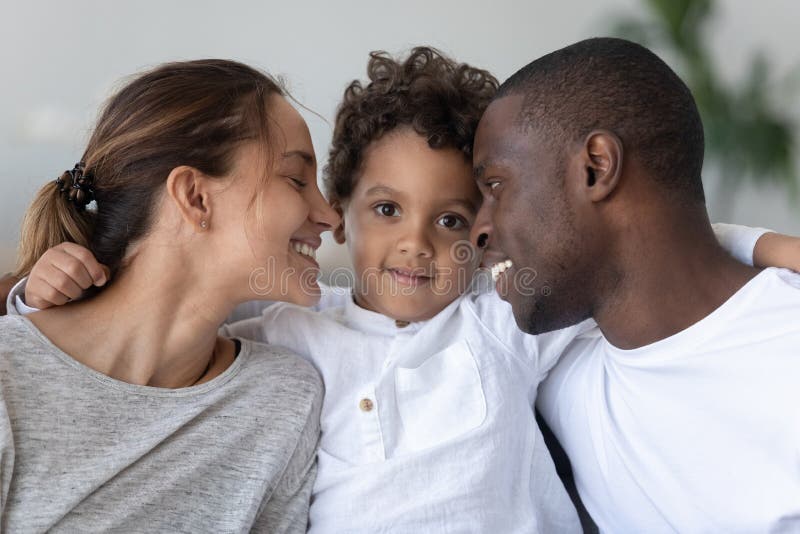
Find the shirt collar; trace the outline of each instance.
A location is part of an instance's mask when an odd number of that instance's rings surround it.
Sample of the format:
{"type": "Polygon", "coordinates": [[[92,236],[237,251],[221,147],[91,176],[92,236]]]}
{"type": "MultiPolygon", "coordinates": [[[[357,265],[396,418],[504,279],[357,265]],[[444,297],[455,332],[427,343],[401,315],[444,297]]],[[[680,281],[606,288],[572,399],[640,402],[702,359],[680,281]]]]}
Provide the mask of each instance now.
{"type": "Polygon", "coordinates": [[[352,296],[347,300],[344,307],[344,318],[347,325],[354,329],[367,333],[391,337],[405,333],[409,334],[418,332],[428,321],[411,322],[404,326],[399,322],[382,314],[365,309],[357,305],[352,296]]]}

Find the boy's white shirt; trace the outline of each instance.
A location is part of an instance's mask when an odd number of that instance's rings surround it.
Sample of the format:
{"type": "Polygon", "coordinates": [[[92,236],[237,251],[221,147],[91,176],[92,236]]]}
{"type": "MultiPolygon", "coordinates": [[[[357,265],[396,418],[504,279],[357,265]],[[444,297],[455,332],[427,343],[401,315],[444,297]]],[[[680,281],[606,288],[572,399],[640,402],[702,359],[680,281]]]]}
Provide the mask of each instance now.
{"type": "Polygon", "coordinates": [[[538,384],[574,336],[593,327],[593,321],[541,336],[524,335],[516,326],[510,305],[498,298],[486,276],[475,279],[484,289],[463,295],[430,320],[401,327],[391,318],[357,307],[348,291],[325,288],[319,312],[281,302],[265,309],[261,316],[222,327],[223,334],[283,345],[308,358],[319,370],[327,389],[322,411],[318,474],[310,514],[310,532],[581,532],[577,514],[559,479],[536,422],[533,409],[538,384]]]}
{"type": "MultiPolygon", "coordinates": [[[[527,336],[517,329],[510,306],[491,291],[472,293],[460,297],[430,321],[399,328],[392,319],[357,307],[348,293],[326,291],[317,311],[280,303],[266,308],[261,316],[224,327],[226,334],[287,346],[315,363],[327,387],[323,409],[319,473],[311,510],[311,532],[367,532],[385,529],[395,532],[433,531],[438,532],[558,532],[581,531],[575,512],[561,484],[533,416],[537,386],[571,340],[595,326],[592,321],[543,336],[527,336]]],[[[754,244],[766,230],[727,226],[722,245],[746,263],[751,263],[754,244]]],[[[8,300],[25,289],[18,283],[8,300]]]]}
{"type": "Polygon", "coordinates": [[[27,305],[23,299],[27,281],[27,277],[24,277],[13,286],[7,297],[6,305],[8,315],[27,315],[34,312],[39,311],[38,309],[27,305]]]}

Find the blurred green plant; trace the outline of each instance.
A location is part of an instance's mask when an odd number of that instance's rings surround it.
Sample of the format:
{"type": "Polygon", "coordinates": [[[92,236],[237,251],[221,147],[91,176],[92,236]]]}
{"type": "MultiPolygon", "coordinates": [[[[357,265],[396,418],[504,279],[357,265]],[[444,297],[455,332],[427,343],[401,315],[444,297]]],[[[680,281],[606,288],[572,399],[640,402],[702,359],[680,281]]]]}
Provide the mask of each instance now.
{"type": "Polygon", "coordinates": [[[615,34],[668,54],[680,64],[674,66],[692,91],[704,123],[706,142],[706,159],[714,161],[721,173],[720,193],[726,197],[747,178],[758,184],[781,184],[795,199],[799,190],[794,167],[797,156],[797,132],[791,119],[780,111],[780,100],[788,101],[797,92],[800,70],[796,69],[781,81],[771,81],[770,63],[762,52],[755,53],[748,66],[742,82],[734,86],[725,83],[720,78],[704,37],[709,34],[708,26],[714,11],[714,0],[642,0],[647,12],[644,18],[622,15],[612,30],[615,34]]]}

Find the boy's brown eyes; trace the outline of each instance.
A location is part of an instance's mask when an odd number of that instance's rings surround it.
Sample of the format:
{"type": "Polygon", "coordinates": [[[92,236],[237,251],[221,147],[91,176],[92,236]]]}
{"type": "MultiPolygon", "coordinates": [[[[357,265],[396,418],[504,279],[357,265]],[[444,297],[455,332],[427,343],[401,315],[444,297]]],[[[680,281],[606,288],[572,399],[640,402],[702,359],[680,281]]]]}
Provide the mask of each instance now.
{"type": "MultiPolygon", "coordinates": [[[[455,213],[451,213],[440,216],[436,221],[436,224],[450,230],[454,230],[466,228],[470,227],[470,222],[464,217],[455,213]]],[[[380,217],[393,218],[400,216],[400,210],[398,206],[392,203],[386,202],[382,202],[372,206],[372,211],[380,217]]]]}
{"type": "Polygon", "coordinates": [[[438,219],[437,223],[446,228],[451,229],[460,229],[469,227],[469,222],[461,216],[450,214],[442,216],[438,219]]]}
{"type": "Polygon", "coordinates": [[[399,211],[397,207],[393,204],[389,203],[381,203],[374,206],[373,209],[375,213],[381,216],[388,217],[394,217],[399,215],[399,211]]]}

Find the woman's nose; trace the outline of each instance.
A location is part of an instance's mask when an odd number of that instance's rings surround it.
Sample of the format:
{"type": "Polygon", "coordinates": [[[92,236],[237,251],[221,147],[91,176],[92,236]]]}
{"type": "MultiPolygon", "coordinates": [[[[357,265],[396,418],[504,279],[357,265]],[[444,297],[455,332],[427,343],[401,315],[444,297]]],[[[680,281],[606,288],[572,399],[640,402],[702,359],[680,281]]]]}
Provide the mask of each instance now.
{"type": "Polygon", "coordinates": [[[309,214],[309,219],[318,227],[320,232],[331,230],[339,226],[341,222],[341,217],[327,201],[318,189],[312,201],[312,208],[309,214]]]}

